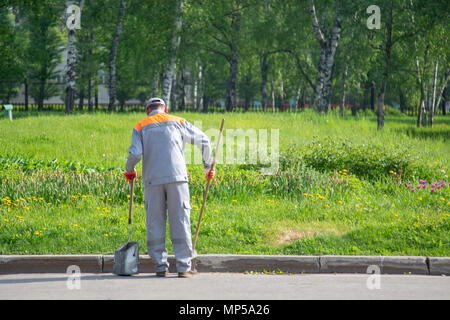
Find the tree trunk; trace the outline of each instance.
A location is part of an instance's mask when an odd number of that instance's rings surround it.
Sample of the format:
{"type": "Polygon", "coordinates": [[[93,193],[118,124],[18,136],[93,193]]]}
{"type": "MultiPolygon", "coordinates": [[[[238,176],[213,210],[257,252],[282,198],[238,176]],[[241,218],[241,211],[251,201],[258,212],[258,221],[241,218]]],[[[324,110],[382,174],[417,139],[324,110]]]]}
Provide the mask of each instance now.
{"type": "Polygon", "coordinates": [[[405,113],[406,108],[405,97],[402,89],[400,86],[399,91],[400,108],[400,111],[403,113],[405,113]]]}
{"type": "Polygon", "coordinates": [[[315,91],[314,104],[319,112],[325,112],[329,111],[331,104],[332,75],[334,67],[334,59],[341,33],[341,7],[342,3],[339,0],[336,5],[336,14],[333,28],[331,34],[326,35],[322,28],[325,21],[325,15],[322,15],[320,27],[319,25],[315,11],[314,1],[310,0],[310,14],[315,35],[320,45],[320,54],[317,79],[315,91]]]}
{"type": "Polygon", "coordinates": [[[390,64],[392,44],[392,35],[393,15],[392,13],[393,9],[393,0],[390,0],[390,4],[388,12],[387,27],[386,25],[387,30],[387,34],[385,47],[384,64],[383,72],[382,76],[382,80],[378,97],[377,120],[377,126],[378,130],[384,129],[384,97],[390,69],[390,64]]]}
{"type": "Polygon", "coordinates": [[[127,4],[127,0],[122,0],[120,4],[115,32],[113,38],[113,42],[111,48],[109,60],[109,102],[108,111],[114,111],[115,107],[116,100],[117,94],[116,89],[117,91],[117,70],[116,63],[120,37],[122,32],[123,26],[123,21],[127,4]]]}
{"type": "Polygon", "coordinates": [[[432,90],[432,98],[431,105],[429,111],[429,126],[432,127],[433,127],[434,121],[435,107],[436,99],[436,86],[437,76],[438,66],[438,62],[436,61],[434,65],[433,81],[432,90]]]}
{"type": "Polygon", "coordinates": [[[201,108],[201,107],[203,104],[203,93],[205,89],[205,86],[203,76],[203,68],[200,64],[199,66],[198,79],[198,90],[197,97],[196,111],[200,112],[201,108]]]}
{"type": "Polygon", "coordinates": [[[229,56],[230,72],[229,82],[228,84],[226,101],[225,105],[227,111],[232,111],[237,103],[237,95],[238,67],[239,42],[240,24],[240,11],[238,6],[231,14],[231,28],[232,30],[230,46],[230,58],[229,56]]]}
{"type": "MultiPolygon", "coordinates": [[[[93,71],[91,70],[89,70],[87,74],[88,78],[88,85],[87,89],[88,97],[88,112],[92,112],[93,111],[92,98],[92,83],[93,71]]],[[[92,50],[94,43],[94,37],[92,29],[89,34],[89,42],[90,44],[88,52],[89,56],[92,56],[93,53],[92,50]]]]}
{"type": "Polygon", "coordinates": [[[341,100],[340,107],[340,113],[342,117],[344,117],[345,111],[345,104],[346,92],[347,82],[346,84],[348,72],[349,56],[346,56],[345,64],[344,68],[343,79],[343,84],[341,100]]]}
{"type": "Polygon", "coordinates": [[[376,87],[375,83],[373,80],[371,83],[371,109],[374,113],[375,111],[375,107],[376,101],[375,102],[376,93],[375,95],[376,87]]]}
{"type": "Polygon", "coordinates": [[[186,83],[185,73],[184,70],[181,70],[180,79],[180,109],[181,111],[185,111],[186,109],[186,91],[185,87],[186,83]]]}
{"type": "Polygon", "coordinates": [[[272,112],[274,115],[275,111],[275,93],[274,82],[272,78],[271,83],[271,90],[272,106],[272,112]]]}
{"type": "Polygon", "coordinates": [[[45,84],[46,80],[45,79],[41,79],[40,82],[39,92],[38,105],[38,111],[43,111],[44,100],[45,96],[45,84]]]}
{"type": "Polygon", "coordinates": [[[92,98],[92,80],[91,75],[89,75],[88,82],[88,112],[92,112],[93,111],[92,98]]]}
{"type": "Polygon", "coordinates": [[[96,82],[95,87],[95,111],[98,111],[98,85],[96,82]]]}
{"type": "Polygon", "coordinates": [[[363,111],[365,115],[366,113],[367,106],[368,104],[369,88],[369,83],[365,82],[364,86],[364,90],[363,107],[363,111]]]}
{"type": "Polygon", "coordinates": [[[29,100],[28,83],[28,79],[26,76],[24,81],[25,91],[25,111],[29,112],[29,100]]]}
{"type": "Polygon", "coordinates": [[[352,116],[356,116],[360,106],[359,105],[360,87],[360,83],[358,80],[357,85],[354,100],[354,102],[352,108],[352,116]]]}
{"type": "Polygon", "coordinates": [[[82,89],[80,89],[79,100],[79,111],[82,111],[83,110],[84,100],[84,90],[82,89]]]}
{"type": "Polygon", "coordinates": [[[235,106],[236,106],[237,100],[236,90],[237,86],[238,68],[238,60],[236,52],[231,56],[230,63],[230,74],[227,91],[227,95],[225,105],[227,111],[232,111],[235,106]]]}
{"type": "Polygon", "coordinates": [[[262,102],[261,100],[262,106],[262,108],[265,113],[266,109],[267,103],[267,98],[268,92],[267,87],[268,65],[268,53],[266,52],[261,56],[260,60],[261,80],[261,87],[260,85],[261,94],[262,102]]]}
{"type": "MultiPolygon", "coordinates": [[[[68,32],[67,58],[66,65],[67,70],[66,73],[66,90],[65,113],[70,115],[73,111],[74,105],[75,87],[76,67],[76,57],[77,53],[76,46],[76,35],[74,29],[69,29],[68,32]]],[[[66,0],[66,8],[68,8],[74,1],[66,0]]]]}
{"type": "Polygon", "coordinates": [[[446,107],[448,99],[448,90],[449,90],[444,84],[443,96],[444,100],[443,98],[442,113],[445,117],[446,113],[446,107]]]}
{"type": "Polygon", "coordinates": [[[303,87],[299,86],[296,92],[296,94],[294,100],[294,112],[297,113],[298,111],[298,106],[300,98],[300,96],[302,92],[302,88],[303,87]]]}
{"type": "Polygon", "coordinates": [[[182,15],[184,3],[184,0],[176,0],[176,9],[174,19],[174,28],[172,36],[171,45],[171,49],[169,62],[164,73],[162,84],[162,98],[166,103],[168,109],[170,109],[170,100],[172,89],[172,84],[175,72],[177,55],[178,49],[181,39],[180,33],[182,25],[182,15]]]}
{"type": "Polygon", "coordinates": [[[443,76],[442,82],[438,91],[437,97],[436,108],[436,110],[439,106],[441,102],[441,98],[444,98],[444,106],[442,110],[444,116],[446,113],[445,107],[446,99],[446,90],[447,84],[450,78],[450,69],[447,69],[447,70],[443,76]]]}

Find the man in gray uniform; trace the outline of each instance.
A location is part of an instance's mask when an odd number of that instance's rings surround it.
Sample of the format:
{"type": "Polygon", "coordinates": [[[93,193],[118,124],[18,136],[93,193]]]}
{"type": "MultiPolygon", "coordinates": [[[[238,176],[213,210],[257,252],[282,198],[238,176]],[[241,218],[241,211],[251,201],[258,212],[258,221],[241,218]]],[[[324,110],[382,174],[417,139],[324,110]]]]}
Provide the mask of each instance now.
{"type": "Polygon", "coordinates": [[[201,150],[206,180],[214,178],[214,172],[211,168],[212,164],[212,152],[209,139],[203,132],[182,118],[167,114],[167,108],[163,100],[158,98],[152,98],[146,104],[146,112],[148,117],[137,124],[133,129],[131,145],[127,159],[125,177],[130,184],[136,176],[135,165],[143,158],[143,169],[142,174],[144,185],[144,193],[146,213],[147,235],[147,246],[149,254],[156,263],[156,276],[165,276],[168,272],[167,250],[165,246],[166,232],[166,220],[168,214],[170,233],[179,277],[188,277],[192,275],[191,265],[192,253],[192,244],[190,224],[190,201],[187,170],[184,155],[184,146],[186,142],[196,145],[201,150]]]}

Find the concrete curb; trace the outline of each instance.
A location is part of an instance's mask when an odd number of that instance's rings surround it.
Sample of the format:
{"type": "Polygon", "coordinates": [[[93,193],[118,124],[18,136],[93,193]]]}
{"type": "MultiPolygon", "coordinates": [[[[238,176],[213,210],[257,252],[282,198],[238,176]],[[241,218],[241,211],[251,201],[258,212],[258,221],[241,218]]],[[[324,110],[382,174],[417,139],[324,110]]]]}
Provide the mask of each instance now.
{"type": "MultiPolygon", "coordinates": [[[[244,272],[279,271],[287,273],[371,273],[378,270],[382,274],[408,274],[431,275],[450,275],[450,257],[397,256],[331,256],[327,255],[321,256],[245,255],[233,255],[207,254],[196,257],[196,267],[198,272],[244,272]]],[[[77,265],[83,273],[112,273],[114,261],[114,255],[0,255],[0,274],[35,273],[66,273],[68,266],[77,265]]],[[[146,255],[140,255],[140,273],[151,273],[155,271],[155,263],[146,255]]],[[[170,272],[176,272],[176,264],[174,256],[169,256],[170,272]]]]}

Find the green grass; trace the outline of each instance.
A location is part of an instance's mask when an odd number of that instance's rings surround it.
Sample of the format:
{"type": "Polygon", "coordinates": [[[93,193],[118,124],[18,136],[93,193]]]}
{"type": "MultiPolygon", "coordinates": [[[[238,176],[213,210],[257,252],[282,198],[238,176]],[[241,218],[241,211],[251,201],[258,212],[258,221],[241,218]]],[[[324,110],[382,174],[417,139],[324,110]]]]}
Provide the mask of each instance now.
{"type": "MultiPolygon", "coordinates": [[[[179,114],[195,124],[201,123],[202,130],[218,129],[222,117],[226,118],[226,129],[280,129],[280,171],[274,176],[261,176],[258,171],[261,165],[218,165],[215,179],[211,188],[197,246],[198,253],[307,254],[361,254],[450,256],[450,188],[448,184],[450,119],[437,116],[434,128],[415,129],[415,119],[399,115],[388,116],[384,131],[376,131],[376,117],[362,114],[355,118],[348,116],[343,119],[335,114],[321,115],[307,111],[296,114],[199,114],[187,113],[179,114]],[[407,182],[417,187],[420,179],[427,179],[428,186],[413,193],[406,186],[407,182]],[[446,185],[430,194],[431,183],[446,180],[446,185]]],[[[80,114],[68,117],[57,114],[29,115],[22,113],[15,121],[0,120],[0,254],[28,254],[111,253],[127,241],[128,186],[122,175],[133,126],[146,116],[138,113],[116,114],[80,114]]],[[[190,165],[191,227],[195,232],[205,180],[199,165],[190,165]]],[[[134,208],[133,239],[141,242],[142,252],[146,252],[146,236],[142,181],[137,182],[134,208]]],[[[166,245],[171,253],[169,240],[166,245]]]]}

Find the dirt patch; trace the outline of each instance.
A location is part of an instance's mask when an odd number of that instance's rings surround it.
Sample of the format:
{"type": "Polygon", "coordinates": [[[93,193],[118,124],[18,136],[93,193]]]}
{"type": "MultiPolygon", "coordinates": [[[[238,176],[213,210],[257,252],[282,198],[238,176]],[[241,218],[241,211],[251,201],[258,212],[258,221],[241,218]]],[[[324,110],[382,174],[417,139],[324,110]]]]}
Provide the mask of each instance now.
{"type": "Polygon", "coordinates": [[[319,226],[310,226],[302,228],[289,228],[283,229],[277,232],[275,238],[274,236],[273,244],[277,245],[288,244],[301,239],[308,239],[318,235],[341,235],[345,234],[345,231],[334,228],[324,228],[323,226],[317,227],[319,226]]]}
{"type": "Polygon", "coordinates": [[[311,238],[317,233],[313,231],[309,231],[289,230],[285,230],[280,233],[276,238],[274,242],[278,245],[294,242],[294,241],[305,238],[311,238]]]}

